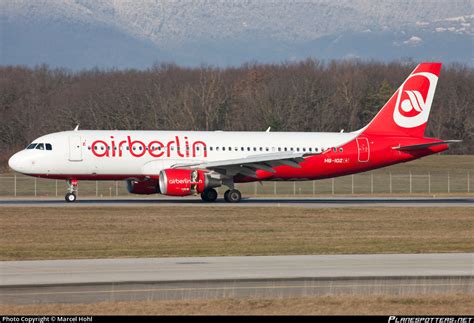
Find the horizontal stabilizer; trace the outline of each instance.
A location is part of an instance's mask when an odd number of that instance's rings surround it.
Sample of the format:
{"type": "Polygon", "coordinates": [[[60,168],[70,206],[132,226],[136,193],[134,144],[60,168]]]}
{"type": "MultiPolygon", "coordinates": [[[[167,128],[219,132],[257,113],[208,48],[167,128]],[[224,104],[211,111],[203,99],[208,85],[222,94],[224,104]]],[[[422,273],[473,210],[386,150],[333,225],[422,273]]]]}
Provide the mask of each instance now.
{"type": "Polygon", "coordinates": [[[430,147],[439,145],[457,143],[462,142],[462,140],[446,140],[444,141],[434,142],[421,144],[405,146],[400,146],[394,147],[391,149],[400,150],[416,150],[428,148],[430,147]]]}

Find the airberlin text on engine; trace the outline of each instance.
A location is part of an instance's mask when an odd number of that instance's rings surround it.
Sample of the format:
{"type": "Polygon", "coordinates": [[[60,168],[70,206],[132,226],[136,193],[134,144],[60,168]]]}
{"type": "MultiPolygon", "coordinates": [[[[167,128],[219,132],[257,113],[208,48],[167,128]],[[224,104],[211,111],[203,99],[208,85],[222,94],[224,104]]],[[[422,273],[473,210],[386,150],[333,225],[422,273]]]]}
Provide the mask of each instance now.
{"type": "Polygon", "coordinates": [[[207,147],[205,142],[201,141],[189,141],[186,135],[182,141],[179,136],[175,136],[174,139],[165,143],[157,140],[153,140],[147,143],[139,140],[134,140],[128,135],[125,140],[115,141],[114,136],[110,136],[110,140],[97,140],[93,141],[90,147],[93,154],[97,157],[121,157],[125,154],[129,154],[133,157],[142,157],[146,154],[156,158],[165,157],[178,157],[185,158],[201,156],[207,157],[207,147]]]}

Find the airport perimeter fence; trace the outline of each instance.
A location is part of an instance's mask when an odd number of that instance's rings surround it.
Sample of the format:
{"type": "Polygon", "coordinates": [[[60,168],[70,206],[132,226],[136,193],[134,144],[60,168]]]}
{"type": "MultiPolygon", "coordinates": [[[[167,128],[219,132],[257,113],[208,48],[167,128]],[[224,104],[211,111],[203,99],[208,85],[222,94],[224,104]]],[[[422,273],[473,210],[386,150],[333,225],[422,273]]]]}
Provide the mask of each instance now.
{"type": "MultiPolygon", "coordinates": [[[[236,185],[243,195],[252,196],[306,196],[329,195],[369,195],[376,194],[380,195],[437,194],[464,194],[474,193],[474,174],[463,171],[451,172],[403,173],[378,173],[372,172],[316,181],[282,182],[278,181],[249,183],[236,185]]],[[[61,197],[65,195],[67,188],[65,181],[37,178],[13,174],[0,175],[0,197],[61,197]]],[[[128,193],[125,181],[79,181],[78,188],[78,195],[92,197],[105,198],[139,196],[128,193]]],[[[221,196],[227,188],[221,187],[217,189],[221,196]]],[[[156,199],[156,195],[151,195],[156,199]]]]}

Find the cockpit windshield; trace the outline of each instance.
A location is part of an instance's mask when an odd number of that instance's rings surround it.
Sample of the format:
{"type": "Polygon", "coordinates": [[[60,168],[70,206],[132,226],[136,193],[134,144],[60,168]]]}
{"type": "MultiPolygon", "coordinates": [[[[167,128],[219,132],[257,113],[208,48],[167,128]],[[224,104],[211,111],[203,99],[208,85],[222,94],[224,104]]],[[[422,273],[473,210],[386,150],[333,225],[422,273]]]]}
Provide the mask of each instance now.
{"type": "Polygon", "coordinates": [[[32,144],[28,145],[26,149],[30,149],[47,150],[52,150],[52,145],[49,143],[30,143],[32,144]]]}

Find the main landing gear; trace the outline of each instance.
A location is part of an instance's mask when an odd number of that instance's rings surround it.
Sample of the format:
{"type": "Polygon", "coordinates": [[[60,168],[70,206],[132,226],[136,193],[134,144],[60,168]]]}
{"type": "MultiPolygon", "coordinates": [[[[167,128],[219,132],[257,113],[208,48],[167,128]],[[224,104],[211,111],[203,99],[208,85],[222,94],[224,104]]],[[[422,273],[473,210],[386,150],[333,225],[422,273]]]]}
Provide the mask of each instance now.
{"type": "Polygon", "coordinates": [[[78,181],[76,180],[67,180],[68,189],[68,193],[65,196],[65,200],[70,203],[71,202],[75,202],[77,198],[77,187],[78,181]]]}
{"type": "Polygon", "coordinates": [[[224,197],[225,201],[231,203],[235,203],[240,202],[242,196],[240,191],[236,189],[230,189],[225,192],[224,197]]]}
{"type": "Polygon", "coordinates": [[[208,189],[205,189],[201,194],[201,199],[205,202],[213,202],[217,200],[218,194],[216,190],[212,188],[208,189]]]}
{"type": "MultiPolygon", "coordinates": [[[[241,193],[239,190],[235,189],[230,189],[225,192],[224,197],[225,201],[231,203],[235,203],[240,202],[241,198],[242,198],[241,193]]],[[[212,188],[211,189],[207,189],[202,193],[201,194],[201,199],[205,202],[214,202],[217,200],[218,194],[216,190],[212,188]]]]}

